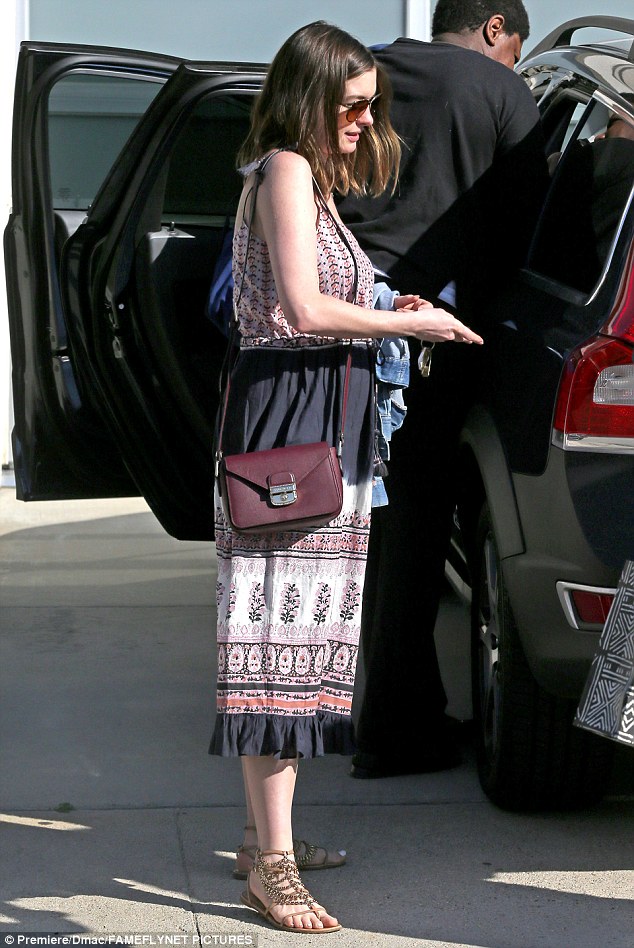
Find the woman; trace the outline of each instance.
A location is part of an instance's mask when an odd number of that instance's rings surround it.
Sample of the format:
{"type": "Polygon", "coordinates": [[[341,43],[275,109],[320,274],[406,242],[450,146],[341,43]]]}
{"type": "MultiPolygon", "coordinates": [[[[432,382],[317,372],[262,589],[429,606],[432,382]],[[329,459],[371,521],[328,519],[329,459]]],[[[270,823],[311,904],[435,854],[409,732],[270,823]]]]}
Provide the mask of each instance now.
{"type": "Polygon", "coordinates": [[[234,278],[241,342],[234,369],[222,451],[226,454],[318,441],[336,442],[347,355],[352,354],[343,452],[344,502],[340,516],[311,534],[246,535],[231,531],[215,494],[218,562],[218,715],[210,752],[226,756],[241,755],[248,813],[253,815],[258,849],[242,899],[275,926],[297,932],[326,933],[341,928],[336,919],[314,900],[300,880],[293,850],[291,810],[299,757],[352,752],[351,707],[368,536],[374,456],[374,340],[386,335],[412,336],[422,340],[482,341],[452,316],[415,297],[400,297],[395,314],[372,311],[373,267],[338,218],[332,192],[380,193],[397,173],[400,149],[388,118],[389,94],[386,78],[366,48],[339,29],[318,21],[297,31],[284,44],[273,61],[253,114],[251,131],[241,151],[245,183],[237,215],[234,243],[234,278]],[[255,169],[265,167],[257,189],[255,169]]]}

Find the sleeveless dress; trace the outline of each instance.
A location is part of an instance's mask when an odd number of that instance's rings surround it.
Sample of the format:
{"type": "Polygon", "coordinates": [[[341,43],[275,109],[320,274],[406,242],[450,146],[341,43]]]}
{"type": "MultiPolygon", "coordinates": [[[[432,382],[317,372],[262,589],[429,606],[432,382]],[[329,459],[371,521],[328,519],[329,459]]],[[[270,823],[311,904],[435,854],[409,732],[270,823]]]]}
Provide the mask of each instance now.
{"type": "MultiPolygon", "coordinates": [[[[223,756],[266,755],[288,758],[355,752],[351,708],[360,630],[361,605],[369,535],[374,448],[374,342],[370,340],[340,340],[299,333],[286,322],[277,295],[266,243],[252,233],[245,267],[248,229],[244,221],[234,234],[233,266],[237,301],[242,278],[245,282],[239,300],[240,350],[232,375],[223,447],[226,454],[318,441],[336,444],[347,355],[353,352],[343,451],[344,501],[338,518],[311,533],[292,532],[252,535],[235,533],[228,524],[215,490],[215,523],[218,564],[217,599],[217,718],[209,752],[223,756]]],[[[356,259],[358,305],[372,308],[373,266],[348,230],[348,250],[328,212],[320,207],[317,220],[317,257],[320,291],[352,302],[356,259]]]]}

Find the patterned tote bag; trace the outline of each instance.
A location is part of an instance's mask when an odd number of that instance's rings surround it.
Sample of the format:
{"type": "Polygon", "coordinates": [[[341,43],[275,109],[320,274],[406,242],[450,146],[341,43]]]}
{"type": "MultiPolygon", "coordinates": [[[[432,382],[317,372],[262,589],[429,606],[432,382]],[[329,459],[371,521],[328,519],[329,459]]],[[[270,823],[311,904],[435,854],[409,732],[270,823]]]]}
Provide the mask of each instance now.
{"type": "Polygon", "coordinates": [[[626,745],[634,746],[634,561],[626,561],[620,579],[618,589],[601,636],[598,650],[592,662],[590,673],[585,685],[574,722],[578,726],[626,745]]]}

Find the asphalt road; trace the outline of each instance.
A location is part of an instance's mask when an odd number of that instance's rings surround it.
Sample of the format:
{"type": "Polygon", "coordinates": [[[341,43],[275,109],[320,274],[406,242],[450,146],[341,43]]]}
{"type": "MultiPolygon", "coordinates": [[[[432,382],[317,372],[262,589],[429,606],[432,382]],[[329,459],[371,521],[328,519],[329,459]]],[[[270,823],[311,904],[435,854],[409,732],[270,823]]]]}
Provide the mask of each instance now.
{"type": "MultiPolygon", "coordinates": [[[[213,716],[213,633],[214,549],[210,544],[180,543],[166,536],[141,501],[127,500],[23,505],[5,488],[0,491],[0,799],[2,839],[0,933],[53,932],[187,934],[194,944],[244,943],[289,944],[292,935],[273,931],[238,903],[242,885],[229,875],[244,820],[239,763],[206,755],[213,716]]],[[[469,748],[463,765],[447,773],[376,781],[350,780],[348,759],[334,756],[301,765],[295,833],[349,851],[345,868],[305,876],[314,893],[340,917],[345,931],[331,936],[333,945],[442,948],[634,948],[634,756],[624,759],[609,797],[596,809],[574,814],[516,815],[497,810],[482,795],[469,748]]],[[[452,714],[469,716],[465,609],[448,595],[440,622],[439,645],[452,714]]],[[[301,936],[306,948],[319,936],[301,936]]]]}

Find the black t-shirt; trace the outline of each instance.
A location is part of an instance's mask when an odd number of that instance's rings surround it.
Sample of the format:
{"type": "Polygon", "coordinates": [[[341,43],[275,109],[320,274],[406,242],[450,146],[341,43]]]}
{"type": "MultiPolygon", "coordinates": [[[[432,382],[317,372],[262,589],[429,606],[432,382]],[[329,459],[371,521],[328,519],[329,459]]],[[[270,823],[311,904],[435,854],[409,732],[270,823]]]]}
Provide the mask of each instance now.
{"type": "Polygon", "coordinates": [[[548,177],[538,111],[525,82],[510,69],[476,51],[445,43],[425,43],[410,39],[400,39],[376,53],[377,60],[387,69],[395,92],[391,113],[393,125],[403,141],[403,155],[397,191],[391,196],[389,190],[378,199],[347,197],[340,205],[340,213],[377,267],[388,274],[394,286],[402,292],[415,292],[432,299],[452,278],[458,282],[458,306],[463,314],[477,307],[491,285],[523,262],[548,177]]]}

